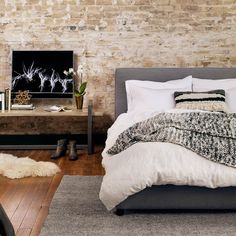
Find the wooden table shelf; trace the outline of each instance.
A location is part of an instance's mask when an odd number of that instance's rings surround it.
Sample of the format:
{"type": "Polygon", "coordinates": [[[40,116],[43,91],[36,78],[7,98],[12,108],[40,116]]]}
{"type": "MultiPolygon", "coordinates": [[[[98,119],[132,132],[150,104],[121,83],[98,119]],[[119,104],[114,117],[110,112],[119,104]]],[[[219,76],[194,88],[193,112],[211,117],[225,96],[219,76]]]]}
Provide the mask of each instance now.
{"type": "MultiPolygon", "coordinates": [[[[89,102],[87,109],[79,110],[73,107],[72,111],[64,112],[51,112],[45,111],[43,107],[38,107],[33,110],[16,110],[4,111],[0,112],[0,136],[17,134],[27,135],[32,134],[36,135],[45,134],[72,134],[74,131],[73,124],[77,128],[81,123],[86,122],[87,124],[87,128],[85,132],[87,133],[87,144],[83,145],[78,145],[78,148],[87,148],[89,154],[93,154],[93,116],[103,116],[103,112],[93,110],[92,101],[89,102]],[[24,120],[23,124],[19,125],[15,124],[13,131],[8,126],[9,121],[14,118],[14,122],[21,121],[23,118],[24,120]],[[47,124],[48,121],[57,122],[56,126],[58,126],[58,130],[50,130],[50,125],[52,124],[47,124]],[[71,122],[67,125],[71,127],[64,128],[65,118],[71,122]],[[39,122],[33,122],[37,120],[39,122]],[[26,131],[24,133],[24,127],[26,131]]],[[[56,145],[19,145],[0,145],[0,149],[55,149],[56,145]]]]}

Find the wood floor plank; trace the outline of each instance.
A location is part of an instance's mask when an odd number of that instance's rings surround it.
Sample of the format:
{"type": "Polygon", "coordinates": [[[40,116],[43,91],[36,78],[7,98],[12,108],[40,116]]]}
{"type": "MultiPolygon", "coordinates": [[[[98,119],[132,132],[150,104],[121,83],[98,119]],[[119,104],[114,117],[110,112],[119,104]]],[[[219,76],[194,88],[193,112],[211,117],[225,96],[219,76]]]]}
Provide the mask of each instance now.
{"type": "Polygon", "coordinates": [[[30,236],[38,236],[40,232],[44,222],[45,221],[47,216],[49,212],[49,206],[42,206],[40,209],[40,210],[37,217],[34,225],[33,226],[30,236]]]}
{"type": "Polygon", "coordinates": [[[60,183],[62,178],[63,178],[63,174],[58,174],[54,176],[51,183],[47,193],[42,203],[42,207],[46,206],[49,207],[56,190],[57,190],[58,187],[60,183]]]}
{"type": "Polygon", "coordinates": [[[8,201],[12,201],[11,200],[13,197],[15,193],[20,186],[18,182],[14,180],[13,180],[9,183],[10,185],[10,187],[5,191],[4,192],[1,197],[1,203],[3,206],[6,212],[8,213],[8,209],[6,208],[7,204],[8,201]]]}
{"type": "Polygon", "coordinates": [[[31,205],[34,200],[35,196],[37,193],[37,183],[35,179],[33,180],[35,181],[30,180],[32,181],[27,185],[27,190],[24,195],[17,209],[11,219],[12,224],[13,224],[16,231],[19,229],[21,224],[25,217],[25,216],[29,209],[31,205]]]}
{"type": "Polygon", "coordinates": [[[30,236],[30,234],[32,230],[31,228],[23,228],[19,229],[16,233],[16,236],[30,236]]]}
{"type": "Polygon", "coordinates": [[[25,179],[15,180],[15,181],[19,182],[16,187],[15,192],[12,197],[13,198],[9,198],[5,205],[6,208],[8,213],[9,218],[12,218],[13,215],[17,209],[21,202],[25,194],[26,193],[28,192],[28,188],[29,184],[27,183],[30,183],[30,179],[28,178],[23,178],[25,179]]]}
{"type": "Polygon", "coordinates": [[[42,203],[42,205],[37,217],[31,233],[31,236],[35,236],[39,235],[40,231],[47,216],[49,211],[49,207],[55,192],[58,187],[60,183],[62,178],[63,178],[63,173],[62,175],[61,173],[54,176],[49,189],[42,203]]]}
{"type": "Polygon", "coordinates": [[[1,176],[0,177],[0,201],[1,203],[1,199],[2,197],[5,193],[10,187],[10,183],[8,178],[1,176]]]}
{"type": "Polygon", "coordinates": [[[36,193],[36,194],[28,210],[20,227],[21,228],[29,228],[30,226],[31,230],[36,220],[38,213],[39,212],[44,198],[49,188],[51,182],[51,178],[45,177],[41,177],[41,181],[39,181],[37,186],[36,193]]]}

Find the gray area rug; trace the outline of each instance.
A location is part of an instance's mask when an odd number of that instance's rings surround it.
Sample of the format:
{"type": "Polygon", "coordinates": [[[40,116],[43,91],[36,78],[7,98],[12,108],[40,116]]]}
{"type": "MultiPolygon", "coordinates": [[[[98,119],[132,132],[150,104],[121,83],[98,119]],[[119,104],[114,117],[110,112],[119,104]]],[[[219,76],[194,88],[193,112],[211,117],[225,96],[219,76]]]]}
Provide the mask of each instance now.
{"type": "Polygon", "coordinates": [[[100,201],[98,197],[102,177],[98,176],[94,177],[76,176],[65,176],[62,181],[54,197],[50,207],[49,214],[40,235],[43,236],[57,235],[58,236],[62,235],[69,236],[73,235],[100,236],[114,236],[119,235],[123,236],[144,235],[163,235],[170,236],[174,235],[183,236],[183,235],[226,236],[236,235],[236,213],[221,213],[215,214],[203,213],[161,214],[131,214],[120,217],[108,212],[100,201]]]}

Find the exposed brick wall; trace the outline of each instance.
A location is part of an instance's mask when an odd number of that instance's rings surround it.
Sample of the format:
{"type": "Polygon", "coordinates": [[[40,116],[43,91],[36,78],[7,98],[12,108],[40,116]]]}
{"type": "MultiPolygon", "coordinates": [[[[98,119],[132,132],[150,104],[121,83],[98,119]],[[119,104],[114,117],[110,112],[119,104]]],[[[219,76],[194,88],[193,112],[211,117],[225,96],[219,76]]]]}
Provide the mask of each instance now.
{"type": "Polygon", "coordinates": [[[88,82],[88,89],[87,98],[94,98],[95,107],[100,108],[113,118],[114,110],[114,72],[116,67],[199,67],[208,66],[231,67],[236,65],[236,0],[231,0],[0,0],[0,74],[1,80],[0,89],[9,87],[11,64],[11,49],[73,49],[76,55],[75,68],[79,62],[86,62],[89,67],[87,76],[88,82]]]}

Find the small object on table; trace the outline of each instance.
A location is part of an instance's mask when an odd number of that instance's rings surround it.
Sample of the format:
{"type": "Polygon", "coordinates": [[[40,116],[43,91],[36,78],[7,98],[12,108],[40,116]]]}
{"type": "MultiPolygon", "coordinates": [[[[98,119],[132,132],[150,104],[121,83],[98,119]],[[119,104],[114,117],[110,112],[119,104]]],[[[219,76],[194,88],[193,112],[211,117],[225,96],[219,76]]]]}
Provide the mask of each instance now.
{"type": "Polygon", "coordinates": [[[71,112],[72,110],[73,109],[64,106],[52,105],[54,106],[44,107],[45,112],[46,111],[51,112],[71,112]]]}
{"type": "Polygon", "coordinates": [[[30,95],[28,90],[22,91],[19,90],[17,95],[16,96],[14,100],[14,103],[21,105],[25,105],[29,104],[29,103],[31,99],[32,95],[30,95]]]}

